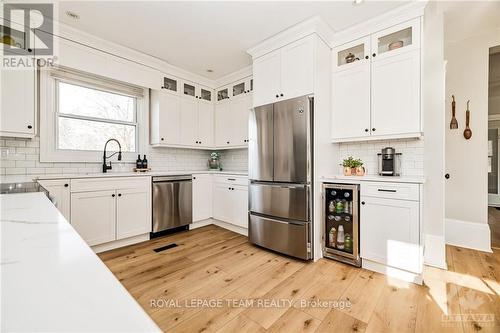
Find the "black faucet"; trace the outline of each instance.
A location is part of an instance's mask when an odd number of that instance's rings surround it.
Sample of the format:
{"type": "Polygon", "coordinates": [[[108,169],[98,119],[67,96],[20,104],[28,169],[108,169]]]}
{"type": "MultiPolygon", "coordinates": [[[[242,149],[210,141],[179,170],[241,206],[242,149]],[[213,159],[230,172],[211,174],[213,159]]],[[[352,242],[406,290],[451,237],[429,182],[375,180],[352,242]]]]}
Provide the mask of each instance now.
{"type": "Polygon", "coordinates": [[[118,153],[118,158],[117,156],[118,161],[121,161],[122,158],[121,153],[121,146],[118,140],[117,140],[113,138],[106,141],[108,142],[105,143],[103,155],[103,163],[102,167],[103,173],[106,173],[107,171],[112,169],[111,161],[110,160],[109,167],[106,163],[106,159],[111,157],[118,153]],[[110,141],[114,141],[118,144],[119,148],[119,152],[115,152],[109,156],[106,156],[106,149],[107,145],[110,141]]]}

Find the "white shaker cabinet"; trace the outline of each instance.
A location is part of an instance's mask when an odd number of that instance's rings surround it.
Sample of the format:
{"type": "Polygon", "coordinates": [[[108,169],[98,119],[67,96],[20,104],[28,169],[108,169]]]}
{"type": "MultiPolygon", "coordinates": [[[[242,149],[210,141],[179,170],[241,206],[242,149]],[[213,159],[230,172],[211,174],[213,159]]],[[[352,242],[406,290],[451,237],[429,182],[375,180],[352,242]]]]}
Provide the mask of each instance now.
{"type": "Polygon", "coordinates": [[[374,184],[367,186],[361,184],[360,233],[360,255],[362,259],[413,273],[422,273],[422,254],[420,222],[420,212],[419,189],[417,184],[374,184]]]}
{"type": "Polygon", "coordinates": [[[70,189],[70,179],[57,179],[55,180],[39,180],[38,183],[45,189],[49,192],[49,196],[52,201],[56,207],[66,219],[69,223],[71,218],[70,213],[70,202],[71,198],[70,189]]]}
{"type": "Polygon", "coordinates": [[[227,184],[214,182],[213,189],[213,218],[219,220],[226,222],[231,222],[233,214],[233,209],[230,205],[232,201],[231,198],[231,186],[227,184]]]}
{"type": "Polygon", "coordinates": [[[255,81],[255,85],[253,103],[254,106],[259,106],[313,93],[314,87],[314,40],[313,36],[308,36],[303,38],[257,58],[253,62],[253,77],[255,81]]]}
{"type": "Polygon", "coordinates": [[[116,239],[121,239],[147,233],[151,231],[152,225],[150,210],[151,210],[151,192],[149,188],[145,187],[140,187],[136,188],[116,189],[116,239]]]}
{"type": "Polygon", "coordinates": [[[193,222],[209,219],[212,215],[212,179],[211,175],[207,174],[197,174],[193,176],[193,201],[192,205],[193,209],[193,222]]]}
{"type": "Polygon", "coordinates": [[[221,176],[214,176],[213,191],[213,218],[243,228],[248,228],[248,179],[243,177],[221,176]]]}
{"type": "Polygon", "coordinates": [[[209,148],[214,146],[214,106],[211,102],[199,101],[198,104],[197,122],[198,126],[197,138],[200,146],[209,148]]]}
{"type": "Polygon", "coordinates": [[[248,145],[248,127],[250,111],[252,104],[252,93],[246,93],[239,96],[218,102],[215,107],[215,146],[218,148],[241,148],[248,145]]]}
{"type": "Polygon", "coordinates": [[[332,142],[343,142],[373,139],[374,140],[420,137],[422,133],[421,110],[421,93],[420,88],[421,82],[420,17],[412,20],[399,24],[334,48],[333,52],[332,95],[332,142]]]}
{"type": "MultiPolygon", "coordinates": [[[[35,77],[35,72],[34,67],[11,69],[1,68],[0,73],[0,136],[5,136],[31,138],[35,136],[35,102],[36,98],[35,77]]],[[[35,59],[32,57],[23,57],[31,63],[35,59]]],[[[4,58],[0,56],[0,61],[4,58]]]]}
{"type": "Polygon", "coordinates": [[[181,118],[181,97],[165,90],[157,91],[152,89],[151,94],[150,131],[150,140],[151,144],[166,144],[179,145],[181,138],[180,139],[181,132],[180,126],[181,118]]]}
{"type": "Polygon", "coordinates": [[[198,145],[198,104],[198,100],[191,97],[184,96],[181,98],[180,117],[180,124],[178,125],[180,129],[180,144],[186,146],[194,145],[198,145]]]}
{"type": "Polygon", "coordinates": [[[414,133],[418,136],[421,127],[420,112],[420,49],[400,54],[372,60],[371,81],[371,124],[372,135],[383,136],[414,133]]]}
{"type": "Polygon", "coordinates": [[[112,241],[116,239],[116,195],[114,190],[104,190],[102,191],[95,191],[76,193],[71,193],[71,224],[83,239],[91,246],[112,241]]]}
{"type": "Polygon", "coordinates": [[[232,207],[232,211],[231,218],[230,222],[235,225],[244,228],[248,228],[248,186],[236,185],[231,187],[230,200],[230,207],[232,207]]]}

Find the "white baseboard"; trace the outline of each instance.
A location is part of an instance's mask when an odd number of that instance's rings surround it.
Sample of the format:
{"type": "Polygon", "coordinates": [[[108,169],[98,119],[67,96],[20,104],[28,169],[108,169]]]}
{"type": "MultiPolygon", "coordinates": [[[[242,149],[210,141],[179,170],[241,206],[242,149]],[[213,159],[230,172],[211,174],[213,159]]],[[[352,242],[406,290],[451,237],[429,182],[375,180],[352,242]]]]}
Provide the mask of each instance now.
{"type": "Polygon", "coordinates": [[[445,234],[446,244],[482,251],[492,253],[491,247],[490,230],[488,223],[477,223],[451,219],[445,219],[445,234]]]}
{"type": "Polygon", "coordinates": [[[193,223],[188,226],[190,230],[194,229],[213,224],[225,229],[238,233],[245,236],[248,236],[248,229],[246,228],[241,227],[233,225],[233,224],[218,220],[211,218],[208,219],[196,222],[193,223]]]}
{"type": "Polygon", "coordinates": [[[140,235],[131,237],[106,243],[93,246],[91,246],[92,250],[96,253],[98,253],[130,245],[142,242],[147,241],[150,239],[150,233],[140,235]]]}
{"type": "Polygon", "coordinates": [[[189,230],[197,229],[198,228],[213,224],[213,219],[209,218],[209,219],[194,222],[191,224],[189,224],[189,230]]]}
{"type": "Polygon", "coordinates": [[[447,269],[446,257],[445,238],[444,236],[440,236],[429,234],[424,234],[424,264],[430,266],[436,267],[442,269],[447,269]]]}
{"type": "Polygon", "coordinates": [[[378,263],[366,259],[362,259],[362,268],[380,273],[392,278],[394,278],[408,282],[416,283],[417,284],[422,285],[423,281],[422,274],[418,274],[400,269],[391,267],[378,263]]]}

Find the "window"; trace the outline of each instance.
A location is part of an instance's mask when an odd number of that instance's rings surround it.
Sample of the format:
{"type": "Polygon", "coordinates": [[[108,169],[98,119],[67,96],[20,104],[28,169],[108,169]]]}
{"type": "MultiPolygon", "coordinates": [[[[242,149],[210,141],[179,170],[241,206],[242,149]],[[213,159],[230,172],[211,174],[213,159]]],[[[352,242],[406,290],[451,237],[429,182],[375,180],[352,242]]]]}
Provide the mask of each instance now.
{"type": "Polygon", "coordinates": [[[117,139],[121,144],[122,152],[136,152],[137,135],[136,110],[137,98],[69,83],[57,80],[56,86],[57,106],[57,129],[58,133],[57,140],[57,149],[82,150],[93,150],[102,151],[104,142],[111,138],[117,139]]]}
{"type": "MultiPolygon", "coordinates": [[[[42,161],[51,162],[97,162],[102,161],[102,152],[106,141],[112,138],[116,139],[120,142],[124,161],[135,161],[136,155],[144,150],[144,144],[147,140],[143,124],[147,122],[146,110],[148,110],[148,99],[144,88],[131,85],[118,81],[66,68],[59,68],[42,72],[40,79],[40,157],[42,161]]],[[[108,147],[108,151],[118,150],[118,146],[113,141],[108,147]]]]}

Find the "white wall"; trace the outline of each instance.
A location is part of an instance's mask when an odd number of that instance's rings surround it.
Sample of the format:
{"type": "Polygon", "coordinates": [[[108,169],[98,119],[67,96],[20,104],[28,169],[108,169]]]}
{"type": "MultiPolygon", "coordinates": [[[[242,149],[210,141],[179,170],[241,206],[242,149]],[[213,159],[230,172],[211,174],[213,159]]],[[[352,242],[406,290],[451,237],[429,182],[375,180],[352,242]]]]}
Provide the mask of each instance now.
{"type": "Polygon", "coordinates": [[[424,252],[424,258],[426,264],[444,268],[446,264],[444,229],[444,203],[445,199],[444,176],[444,92],[445,78],[443,44],[444,37],[443,26],[443,17],[437,2],[430,2],[426,7],[425,11],[423,33],[422,62],[422,99],[423,121],[425,139],[424,154],[424,161],[425,183],[423,193],[424,208],[423,212],[424,252]]]}
{"type": "Polygon", "coordinates": [[[487,140],[488,118],[488,70],[489,48],[500,44],[500,19],[491,22],[487,18],[498,10],[498,3],[462,3],[456,8],[449,8],[445,14],[445,47],[444,52],[447,63],[446,72],[446,124],[449,124],[451,117],[451,94],[455,95],[457,108],[458,130],[446,130],[446,170],[451,176],[446,183],[446,199],[445,203],[446,225],[446,237],[447,243],[484,250],[490,250],[489,229],[487,223],[487,140]],[[466,100],[470,100],[472,139],[464,140],[463,133],[465,122],[466,100]],[[457,15],[460,15],[464,25],[475,19],[468,30],[458,37],[456,33],[457,15]]]}

